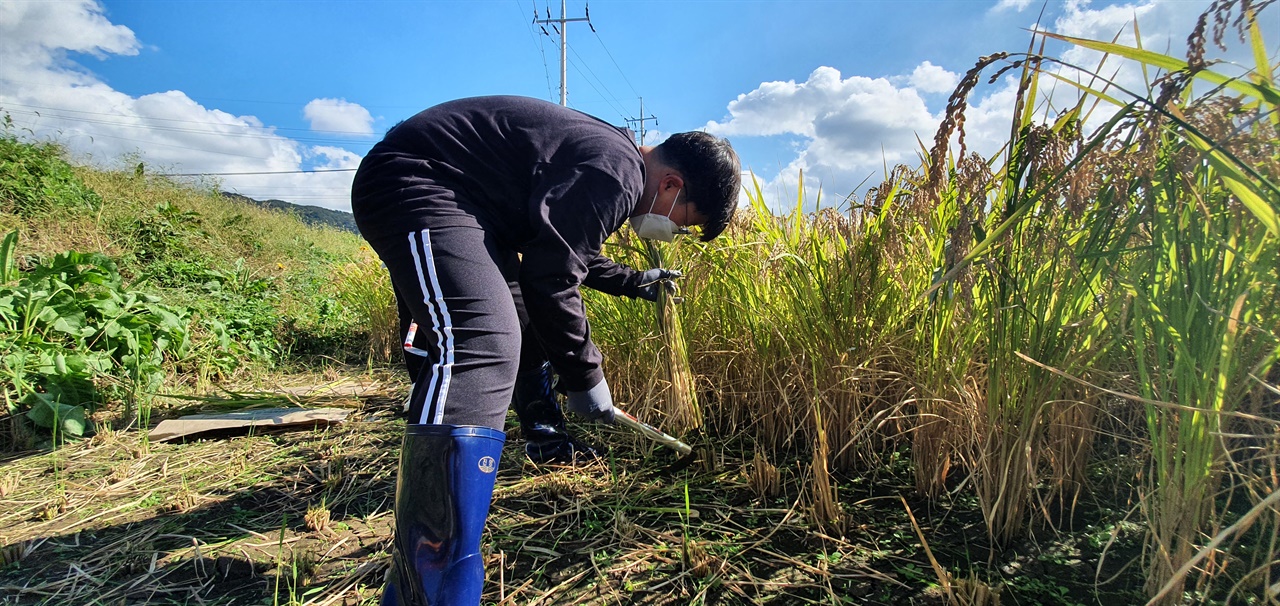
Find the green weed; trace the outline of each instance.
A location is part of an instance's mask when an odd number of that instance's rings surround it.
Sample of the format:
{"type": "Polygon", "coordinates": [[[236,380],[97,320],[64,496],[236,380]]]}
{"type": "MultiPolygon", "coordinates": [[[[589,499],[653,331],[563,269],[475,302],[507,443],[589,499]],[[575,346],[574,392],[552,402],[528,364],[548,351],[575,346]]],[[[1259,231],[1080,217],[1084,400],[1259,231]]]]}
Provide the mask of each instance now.
{"type": "Polygon", "coordinates": [[[1,390],[10,415],[24,413],[29,421],[52,432],[55,442],[87,432],[86,414],[109,401],[123,402],[145,416],[151,395],[159,388],[166,374],[166,357],[183,357],[189,348],[188,315],[184,309],[163,304],[159,298],[126,288],[114,262],[101,254],[66,252],[21,274],[15,284],[0,286],[0,372],[7,379],[1,390]]]}

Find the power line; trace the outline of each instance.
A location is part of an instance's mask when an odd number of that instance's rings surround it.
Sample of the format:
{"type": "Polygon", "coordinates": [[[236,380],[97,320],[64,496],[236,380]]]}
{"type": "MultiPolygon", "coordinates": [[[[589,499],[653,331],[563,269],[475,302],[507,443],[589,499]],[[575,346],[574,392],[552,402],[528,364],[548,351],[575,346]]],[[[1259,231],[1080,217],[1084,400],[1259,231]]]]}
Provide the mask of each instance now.
{"type": "MultiPolygon", "coordinates": [[[[74,123],[99,124],[124,127],[143,128],[155,131],[188,133],[224,137],[236,137],[260,139],[273,139],[283,141],[295,141],[300,139],[295,139],[245,134],[225,133],[139,124],[131,124],[109,121],[53,115],[46,115],[35,112],[17,111],[19,115],[34,115],[41,118],[60,119],[74,123]]],[[[68,133],[72,135],[119,140],[151,147],[161,147],[191,151],[207,154],[223,155],[261,161],[270,160],[271,158],[211,149],[185,146],[151,140],[142,140],[118,136],[100,132],[88,132],[72,126],[68,133]]],[[[175,173],[156,173],[157,176],[174,177],[271,175],[282,174],[293,174],[355,172],[356,168],[322,169],[279,171],[175,173]]]]}
{"type": "MultiPolygon", "coordinates": [[[[133,118],[150,121],[175,122],[184,124],[255,129],[262,130],[266,128],[252,125],[215,122],[209,122],[172,118],[154,117],[128,114],[117,112],[99,112],[66,108],[62,108],[7,102],[0,102],[0,109],[7,107],[21,107],[30,109],[116,117],[133,118]]],[[[281,127],[270,127],[276,130],[298,131],[319,133],[359,135],[372,138],[372,133],[361,131],[327,130],[281,127]]]]}
{"type": "Polygon", "coordinates": [[[260,175],[304,174],[315,173],[348,172],[353,172],[358,169],[352,168],[347,168],[345,169],[316,169],[284,171],[262,171],[240,172],[222,172],[212,173],[208,172],[198,173],[158,173],[154,176],[173,177],[216,176],[237,176],[260,175]]]}
{"type": "MultiPolygon", "coordinates": [[[[268,105],[304,106],[309,102],[295,101],[262,100],[213,97],[199,95],[199,102],[185,91],[181,91],[187,98],[200,104],[206,101],[220,101],[268,105]]],[[[5,78],[5,83],[21,84],[27,87],[33,87],[60,90],[65,90],[63,86],[53,85],[41,82],[21,80],[9,78],[5,78]]],[[[372,105],[358,104],[362,107],[369,108],[400,109],[412,109],[417,110],[422,108],[415,105],[386,105],[378,104],[372,105]]]]}
{"type": "Polygon", "coordinates": [[[603,48],[628,86],[638,98],[640,95],[625,75],[625,73],[614,58],[602,39],[593,27],[592,30],[593,32],[603,48]]]}
{"type": "MultiPolygon", "coordinates": [[[[561,105],[567,105],[567,86],[565,68],[568,62],[566,36],[567,23],[574,21],[586,21],[591,30],[630,89],[636,93],[635,89],[604,43],[590,18],[589,4],[585,7],[585,18],[565,19],[565,0],[562,0],[561,15],[559,19],[553,19],[548,5],[546,19],[541,19],[535,3],[533,24],[539,24],[544,35],[550,38],[551,34],[541,24],[551,25],[553,30],[560,36],[561,56],[561,105]],[[556,27],[557,22],[561,27],[556,27]]],[[[586,60],[573,48],[573,53],[577,61],[573,63],[575,69],[600,96],[602,101],[609,105],[625,122],[633,121],[622,108],[623,104],[599,75],[595,73],[586,60]]]]}
{"type": "MultiPolygon", "coordinates": [[[[226,138],[250,139],[268,141],[291,141],[340,145],[354,142],[346,139],[299,137],[241,132],[219,132],[215,130],[184,128],[168,126],[133,123],[63,115],[54,113],[42,113],[34,111],[13,110],[7,113],[15,115],[33,116],[40,119],[60,120],[75,124],[94,124],[121,128],[144,129],[151,132],[178,133],[226,138]]],[[[104,133],[85,133],[91,136],[112,137],[104,133]]],[[[33,119],[32,126],[37,123],[33,119]]]]}
{"type": "Polygon", "coordinates": [[[597,76],[583,58],[574,49],[570,49],[579,61],[573,63],[575,68],[601,97],[609,105],[625,120],[627,115],[620,107],[622,103],[607,87],[602,79],[597,76]],[[606,89],[603,92],[593,84],[589,78],[582,71],[578,64],[579,62],[585,67],[600,85],[606,89]]]}
{"type": "MultiPolygon", "coordinates": [[[[532,21],[526,25],[532,41],[534,41],[537,46],[542,59],[548,94],[548,99],[554,97],[549,72],[549,67],[546,60],[544,40],[533,31],[533,25],[537,23],[538,13],[535,0],[531,4],[534,10],[534,16],[532,21]]],[[[518,8],[523,14],[523,10],[520,6],[520,0],[513,0],[518,8]]]]}
{"type": "Polygon", "coordinates": [[[149,147],[157,146],[203,153],[229,156],[255,160],[270,160],[270,157],[255,156],[230,152],[197,148],[185,146],[163,143],[155,141],[147,141],[112,135],[101,133],[94,133],[77,130],[72,130],[72,134],[88,137],[91,139],[100,138],[105,138],[112,139],[145,145],[149,147]]]}
{"type": "MultiPolygon", "coordinates": [[[[143,121],[165,121],[187,124],[236,129],[257,129],[257,133],[235,132],[220,132],[214,129],[196,129],[95,119],[82,116],[71,116],[52,113],[48,110],[60,112],[64,111],[80,114],[133,118],[126,114],[99,112],[61,108],[48,108],[33,105],[10,103],[6,105],[42,109],[46,112],[14,110],[10,113],[71,123],[68,134],[98,138],[113,139],[143,145],[147,147],[160,147],[257,160],[267,160],[271,158],[220,150],[179,145],[152,140],[142,140],[99,132],[92,132],[76,128],[74,124],[94,124],[124,128],[142,128],[152,131],[212,136],[224,139],[230,138],[257,139],[267,141],[324,143],[341,145],[351,143],[351,140],[297,137],[291,138],[263,133],[261,127],[239,124],[210,123],[168,118],[136,117],[143,121]]],[[[293,171],[250,173],[186,173],[164,176],[211,176],[247,174],[287,174],[291,172],[347,172],[355,169],[318,169],[311,171],[293,171]]]]}

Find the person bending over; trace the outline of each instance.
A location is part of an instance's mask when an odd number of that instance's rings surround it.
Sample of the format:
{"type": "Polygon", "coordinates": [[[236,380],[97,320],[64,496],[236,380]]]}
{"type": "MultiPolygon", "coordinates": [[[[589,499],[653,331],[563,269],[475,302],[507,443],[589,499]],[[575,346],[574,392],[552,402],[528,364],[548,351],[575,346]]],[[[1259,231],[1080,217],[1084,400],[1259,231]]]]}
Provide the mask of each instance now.
{"type": "Polygon", "coordinates": [[[741,185],[739,159],[727,141],[702,132],[678,133],[656,146],[635,146],[631,133],[586,114],[539,100],[508,95],[455,100],[429,108],[393,127],[362,161],[352,184],[352,210],[360,232],[387,267],[399,303],[416,323],[425,356],[414,380],[397,476],[393,567],[382,597],[383,605],[478,605],[485,580],[479,541],[488,512],[504,435],[502,428],[518,377],[542,367],[540,356],[522,356],[522,350],[534,346],[559,376],[568,409],[590,421],[613,422],[613,403],[599,351],[592,342],[579,289],[593,272],[606,273],[617,265],[600,257],[603,242],[629,220],[640,237],[669,240],[689,226],[700,227],[702,241],[715,239],[732,219],[741,185]]]}

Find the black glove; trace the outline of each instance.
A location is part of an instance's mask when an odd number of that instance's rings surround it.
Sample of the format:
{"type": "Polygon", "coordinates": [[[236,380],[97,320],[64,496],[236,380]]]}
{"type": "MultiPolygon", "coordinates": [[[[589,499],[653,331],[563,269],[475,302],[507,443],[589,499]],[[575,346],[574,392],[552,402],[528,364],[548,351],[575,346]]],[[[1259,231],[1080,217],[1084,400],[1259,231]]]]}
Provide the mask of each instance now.
{"type": "Polygon", "coordinates": [[[614,408],[610,391],[606,381],[602,379],[597,385],[586,391],[571,391],[567,393],[566,407],[571,411],[587,420],[613,424],[614,418],[614,408]]]}
{"type": "Polygon", "coordinates": [[[678,270],[672,270],[660,268],[656,268],[641,272],[641,283],[637,288],[636,297],[644,299],[652,302],[657,301],[662,287],[675,288],[674,280],[682,277],[683,273],[678,270]]]}

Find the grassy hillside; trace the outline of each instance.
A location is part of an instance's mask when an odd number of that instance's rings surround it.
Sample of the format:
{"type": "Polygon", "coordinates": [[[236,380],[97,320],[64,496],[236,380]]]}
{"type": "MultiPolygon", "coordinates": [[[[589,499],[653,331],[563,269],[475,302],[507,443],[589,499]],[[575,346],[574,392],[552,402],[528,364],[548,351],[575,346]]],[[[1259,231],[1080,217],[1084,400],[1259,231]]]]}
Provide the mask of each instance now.
{"type": "Polygon", "coordinates": [[[271,370],[313,368],[327,364],[365,361],[368,328],[359,299],[378,286],[343,277],[371,259],[358,236],[348,231],[305,224],[294,212],[268,209],[157,178],[71,166],[61,159],[57,145],[25,143],[7,135],[0,139],[0,234],[8,234],[7,271],[0,282],[8,296],[0,309],[11,330],[0,341],[0,370],[7,378],[4,396],[9,403],[8,436],[13,447],[27,446],[40,435],[25,432],[22,414],[42,403],[52,412],[98,414],[100,418],[129,423],[121,415],[146,412],[156,391],[203,392],[223,383],[248,381],[271,370]]]}
{"type": "Polygon", "coordinates": [[[315,206],[295,204],[276,199],[258,200],[230,192],[222,192],[225,197],[241,202],[265,208],[284,211],[295,215],[308,225],[332,227],[353,233],[359,233],[351,213],[333,210],[315,206]]]}

